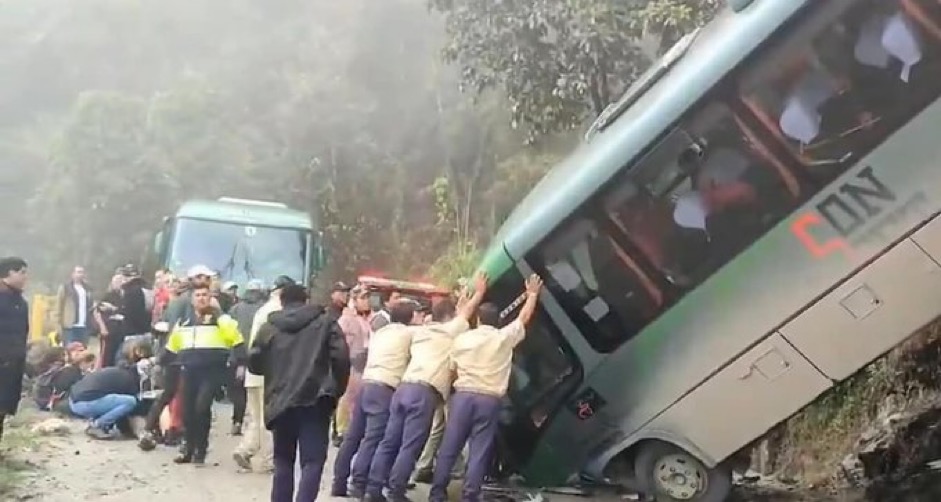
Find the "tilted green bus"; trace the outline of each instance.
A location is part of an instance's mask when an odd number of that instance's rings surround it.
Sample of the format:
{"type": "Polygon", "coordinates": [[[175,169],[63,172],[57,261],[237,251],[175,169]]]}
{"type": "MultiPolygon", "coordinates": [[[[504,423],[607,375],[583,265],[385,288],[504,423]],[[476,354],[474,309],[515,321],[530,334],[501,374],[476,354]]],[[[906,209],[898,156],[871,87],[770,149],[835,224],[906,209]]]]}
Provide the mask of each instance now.
{"type": "Polygon", "coordinates": [[[941,120],[941,2],[934,0],[758,0],[733,2],[708,25],[682,39],[592,125],[583,144],[540,182],[508,219],[480,265],[491,277],[490,299],[514,317],[525,275],[536,271],[547,283],[535,321],[517,352],[502,435],[503,463],[523,475],[530,486],[555,486],[582,477],[636,485],[663,500],[719,501],[730,492],[732,466],[755,440],[941,314],[941,141],[936,140],[941,120]]]}
{"type": "Polygon", "coordinates": [[[308,286],[311,278],[324,266],[324,250],[321,233],[316,228],[312,218],[308,213],[288,208],[285,204],[223,197],[218,200],[191,200],[181,205],[175,215],[165,220],[162,229],[157,232],[147,260],[148,269],[165,268],[182,277],[193,265],[204,265],[220,273],[222,281],[233,281],[242,286],[251,279],[259,279],[270,285],[278,275],[287,275],[308,286]]]}

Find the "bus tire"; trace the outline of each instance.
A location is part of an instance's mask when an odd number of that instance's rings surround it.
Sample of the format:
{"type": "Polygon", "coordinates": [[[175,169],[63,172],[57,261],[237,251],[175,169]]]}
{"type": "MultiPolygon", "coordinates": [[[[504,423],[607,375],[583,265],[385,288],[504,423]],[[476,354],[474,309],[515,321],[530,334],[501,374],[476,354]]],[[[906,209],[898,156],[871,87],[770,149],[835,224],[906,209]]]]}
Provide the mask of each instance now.
{"type": "Polygon", "coordinates": [[[722,502],[728,498],[732,487],[732,470],[723,464],[711,469],[702,464],[698,459],[684,450],[668,443],[657,441],[650,441],[642,446],[634,462],[635,473],[640,489],[645,495],[652,496],[657,502],[722,502]]]}

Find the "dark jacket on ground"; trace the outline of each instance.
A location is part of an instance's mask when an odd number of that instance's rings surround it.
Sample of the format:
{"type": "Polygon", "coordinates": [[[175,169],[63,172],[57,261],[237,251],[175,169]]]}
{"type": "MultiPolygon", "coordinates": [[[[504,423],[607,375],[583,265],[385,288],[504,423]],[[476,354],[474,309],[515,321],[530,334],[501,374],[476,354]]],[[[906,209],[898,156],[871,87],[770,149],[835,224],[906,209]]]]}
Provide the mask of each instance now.
{"type": "Polygon", "coordinates": [[[13,289],[0,282],[0,415],[14,414],[21,398],[23,374],[25,369],[29,327],[29,309],[21,291],[13,289]]]}
{"type": "Polygon", "coordinates": [[[316,405],[320,400],[325,398],[335,402],[346,390],[350,372],[349,350],[344,337],[337,323],[328,316],[322,306],[304,305],[300,306],[286,306],[284,310],[272,313],[269,317],[269,322],[261,327],[250,353],[249,368],[251,372],[265,376],[265,422],[268,429],[273,429],[276,421],[289,409],[316,405]]]}
{"type": "Polygon", "coordinates": [[[82,402],[93,401],[111,394],[129,395],[138,396],[140,391],[139,375],[135,366],[129,366],[104,368],[88,374],[72,386],[71,393],[71,400],[75,402],[82,402]]]}

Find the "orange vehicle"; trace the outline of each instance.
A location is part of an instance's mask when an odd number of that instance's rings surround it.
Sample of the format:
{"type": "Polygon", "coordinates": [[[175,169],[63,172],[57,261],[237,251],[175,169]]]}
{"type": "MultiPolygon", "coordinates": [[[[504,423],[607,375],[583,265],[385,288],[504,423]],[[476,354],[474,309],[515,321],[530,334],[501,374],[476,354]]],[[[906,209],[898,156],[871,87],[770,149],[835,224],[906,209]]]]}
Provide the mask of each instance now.
{"type": "Polygon", "coordinates": [[[381,293],[386,292],[395,293],[415,300],[429,308],[442,299],[452,295],[449,289],[428,283],[397,280],[365,275],[358,277],[357,281],[360,286],[364,287],[371,293],[370,302],[374,310],[381,308],[381,293]]]}

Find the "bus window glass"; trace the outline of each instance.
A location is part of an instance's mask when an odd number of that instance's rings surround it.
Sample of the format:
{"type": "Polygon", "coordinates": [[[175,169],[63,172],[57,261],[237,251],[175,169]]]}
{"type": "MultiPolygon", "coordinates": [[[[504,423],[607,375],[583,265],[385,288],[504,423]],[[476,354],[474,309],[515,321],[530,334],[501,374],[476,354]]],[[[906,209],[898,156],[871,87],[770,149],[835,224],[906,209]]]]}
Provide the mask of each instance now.
{"type": "Polygon", "coordinates": [[[754,135],[724,104],[714,103],[704,107],[681,124],[683,131],[692,139],[685,149],[680,150],[674,145],[660,148],[671,148],[672,155],[652,155],[642,160],[602,197],[604,211],[656,271],[676,287],[674,299],[699,284],[762,235],[797,205],[799,190],[790,173],[768,150],[754,140],[754,135]],[[645,185],[638,196],[628,200],[618,196],[622,186],[634,178],[647,179],[647,172],[657,172],[660,178],[645,185]]]}
{"type": "Polygon", "coordinates": [[[681,122],[676,136],[688,138],[684,141],[665,140],[589,203],[586,213],[599,215],[595,218],[584,216],[566,226],[537,249],[538,257],[531,260],[557,299],[592,346],[601,352],[610,352],[633,337],[672,304],[722,267],[787,215],[801,201],[799,188],[790,172],[724,103],[707,103],[681,122]]]}
{"type": "Polygon", "coordinates": [[[174,273],[185,274],[187,268],[199,263],[219,272],[223,279],[243,283],[256,278],[271,283],[278,275],[287,275],[298,280],[303,279],[307,254],[307,230],[254,226],[227,222],[179,218],[176,222],[173,234],[173,240],[169,250],[169,262],[174,273]]]}
{"type": "Polygon", "coordinates": [[[754,55],[755,67],[746,71],[741,83],[742,98],[747,106],[781,143],[785,145],[811,176],[821,182],[828,182],[852,165],[934,100],[941,91],[941,39],[941,3],[907,0],[841,0],[830,2],[815,2],[789,29],[789,34],[769,49],[754,55]]]}
{"type": "Polygon", "coordinates": [[[601,353],[611,351],[631,337],[657,314],[662,298],[658,290],[627,251],[604,229],[588,218],[580,218],[556,234],[537,249],[531,262],[543,277],[550,292],[554,295],[576,324],[582,328],[592,346],[601,353]]]}

